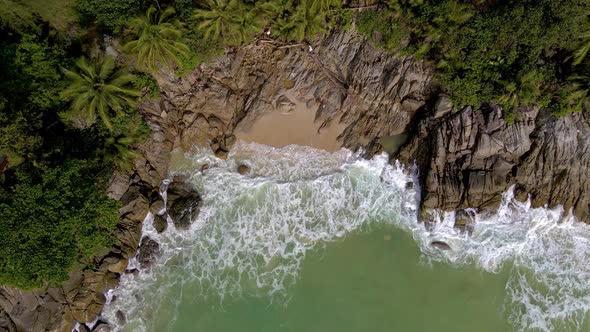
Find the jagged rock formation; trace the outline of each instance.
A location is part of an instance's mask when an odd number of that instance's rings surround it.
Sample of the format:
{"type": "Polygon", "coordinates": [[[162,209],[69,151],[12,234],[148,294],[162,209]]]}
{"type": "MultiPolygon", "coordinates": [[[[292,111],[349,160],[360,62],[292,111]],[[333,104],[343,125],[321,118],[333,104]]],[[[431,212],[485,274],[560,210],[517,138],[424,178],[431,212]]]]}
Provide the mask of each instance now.
{"type": "MultiPolygon", "coordinates": [[[[159,197],[160,185],[167,175],[171,151],[175,149],[189,150],[196,146],[210,146],[219,157],[225,157],[235,141],[234,130],[239,123],[252,121],[265,112],[270,112],[290,94],[301,101],[321,104],[315,120],[324,125],[339,121],[347,126],[339,138],[343,146],[353,150],[364,149],[368,157],[382,150],[382,139],[408,132],[408,140],[394,156],[409,164],[416,163],[420,171],[423,208],[450,210],[472,207],[483,209],[497,207],[501,193],[515,183],[520,199],[530,192],[535,206],[562,204],[584,220],[590,220],[590,121],[588,113],[559,118],[533,108],[521,109],[515,123],[507,123],[496,105],[484,105],[478,108],[455,109],[431,82],[431,72],[425,65],[376,50],[354,31],[334,32],[313,45],[294,45],[282,46],[270,41],[263,41],[229,52],[210,64],[203,65],[183,79],[158,77],[162,98],[143,102],[141,111],[152,130],[149,139],[137,149],[142,155],[135,160],[132,174],[114,174],[109,190],[110,196],[122,202],[121,219],[115,233],[120,244],[94,259],[99,271],[73,272],[69,281],[59,288],[27,292],[0,286],[0,331],[71,331],[75,321],[86,323],[95,319],[102,309],[105,299],[103,293],[116,285],[129,260],[136,255],[140,243],[142,223],[149,210],[155,215],[162,211],[165,202],[159,197]]],[[[195,191],[180,180],[169,188],[166,212],[173,215],[177,227],[187,227],[198,211],[200,198],[195,191]]],[[[157,245],[145,239],[144,255],[148,263],[157,252],[157,245]]],[[[154,219],[159,232],[167,228],[166,214],[154,219]]]]}
{"type": "Polygon", "coordinates": [[[341,137],[344,146],[354,149],[365,148],[370,154],[379,150],[379,137],[399,134],[406,131],[415,112],[424,105],[430,86],[430,71],[422,64],[406,59],[401,59],[374,49],[359,35],[353,31],[333,33],[312,47],[311,53],[307,45],[281,46],[264,40],[221,56],[218,60],[208,65],[203,66],[182,80],[168,80],[160,77],[159,83],[166,101],[159,104],[161,121],[173,135],[164,134],[174,141],[174,147],[190,150],[194,145],[201,146],[210,144],[216,152],[229,151],[228,138],[235,140],[232,133],[238,123],[252,121],[261,114],[272,111],[284,100],[286,95],[292,95],[301,101],[321,104],[316,119],[323,127],[333,121],[350,124],[341,137]]]}
{"type": "Polygon", "coordinates": [[[443,96],[432,107],[428,107],[410,134],[410,138],[396,156],[407,163],[416,162],[419,167],[422,191],[422,209],[456,210],[468,207],[482,209],[498,207],[503,192],[512,185],[516,186],[517,197],[525,201],[529,193],[534,207],[549,205],[550,208],[562,203],[567,213],[571,207],[575,215],[586,221],[590,220],[590,125],[587,114],[575,114],[560,118],[534,108],[524,108],[519,110],[514,124],[506,122],[499,107],[495,105],[482,105],[477,111],[470,107],[456,111],[443,96]]]}

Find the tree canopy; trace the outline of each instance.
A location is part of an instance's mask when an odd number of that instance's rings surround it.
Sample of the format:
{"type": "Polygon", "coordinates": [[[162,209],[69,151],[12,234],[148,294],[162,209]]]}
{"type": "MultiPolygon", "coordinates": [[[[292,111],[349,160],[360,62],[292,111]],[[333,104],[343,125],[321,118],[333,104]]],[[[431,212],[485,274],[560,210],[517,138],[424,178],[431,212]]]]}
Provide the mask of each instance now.
{"type": "Polygon", "coordinates": [[[65,76],[70,79],[71,83],[61,94],[63,98],[71,102],[71,107],[68,111],[61,113],[61,117],[68,123],[77,128],[84,129],[93,125],[99,116],[107,128],[112,129],[111,113],[124,113],[126,109],[135,107],[139,93],[129,86],[136,76],[127,73],[122,70],[116,70],[113,57],[106,57],[102,62],[92,63],[83,57],[76,61],[76,71],[64,69],[65,76]]]}

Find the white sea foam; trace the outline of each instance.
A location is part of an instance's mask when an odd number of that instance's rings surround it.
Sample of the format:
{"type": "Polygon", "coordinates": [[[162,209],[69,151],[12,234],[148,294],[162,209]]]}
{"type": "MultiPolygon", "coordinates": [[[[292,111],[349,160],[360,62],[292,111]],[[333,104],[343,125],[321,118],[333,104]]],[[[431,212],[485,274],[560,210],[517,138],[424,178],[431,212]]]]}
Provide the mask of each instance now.
{"type": "Polygon", "coordinates": [[[417,191],[405,185],[412,180],[411,172],[398,165],[389,165],[387,156],[383,155],[367,161],[346,150],[330,153],[308,147],[292,146],[277,148],[254,144],[238,144],[227,161],[220,160],[204,151],[188,157],[194,166],[178,170],[190,178],[204,198],[204,205],[198,218],[188,231],[177,231],[172,227],[162,234],[157,234],[149,220],[144,223],[144,233],[160,242],[162,255],[151,271],[122,277],[120,286],[110,293],[118,298],[105,309],[105,317],[114,323],[117,309],[127,313],[126,331],[155,330],[151,316],[167,310],[175,316],[182,299],[177,297],[175,305],[163,305],[159,299],[171,297],[172,289],[199,284],[204,296],[217,296],[222,304],[225,297],[258,296],[284,301],[285,290],[296,282],[302,261],[308,252],[371,224],[389,223],[412,233],[427,260],[442,261],[457,265],[476,264],[484,270],[495,273],[506,267],[513,269],[508,283],[506,309],[517,330],[531,330],[552,331],[558,328],[575,331],[579,330],[590,308],[590,264],[584,264],[590,260],[590,228],[562,215],[562,210],[531,209],[529,204],[515,201],[511,191],[505,194],[502,205],[496,214],[486,216],[474,214],[475,225],[471,236],[454,229],[454,213],[437,213],[438,222],[428,231],[416,219],[417,191]],[[435,239],[449,244],[453,250],[441,251],[429,245],[435,239]],[[252,172],[245,177],[236,172],[237,164],[251,165],[252,172]],[[204,162],[211,167],[203,174],[198,170],[204,162]]]}

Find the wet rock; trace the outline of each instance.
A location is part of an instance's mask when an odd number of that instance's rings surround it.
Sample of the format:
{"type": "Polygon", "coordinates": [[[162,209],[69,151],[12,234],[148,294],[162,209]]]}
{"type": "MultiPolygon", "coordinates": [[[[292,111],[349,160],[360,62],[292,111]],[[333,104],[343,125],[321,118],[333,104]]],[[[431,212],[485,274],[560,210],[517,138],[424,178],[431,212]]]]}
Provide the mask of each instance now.
{"type": "Polygon", "coordinates": [[[458,210],[455,214],[455,220],[454,227],[459,230],[467,233],[470,234],[473,232],[474,221],[472,213],[469,212],[465,210],[458,210]]]}
{"type": "Polygon", "coordinates": [[[451,250],[451,247],[446,243],[442,241],[433,241],[429,244],[433,247],[442,250],[451,250]]]}
{"type": "Polygon", "coordinates": [[[169,185],[167,193],[167,205],[168,203],[167,211],[177,229],[188,229],[193,221],[196,220],[199,213],[202,202],[199,194],[194,189],[187,179],[180,177],[175,177],[170,185],[169,185]]]}
{"type": "Polygon", "coordinates": [[[203,164],[200,169],[201,173],[203,173],[210,168],[209,164],[203,164]]]}
{"type": "Polygon", "coordinates": [[[92,332],[111,332],[112,330],[111,326],[106,322],[101,320],[98,320],[94,327],[93,326],[92,332]]]}
{"type": "Polygon", "coordinates": [[[167,228],[168,227],[168,223],[166,219],[166,216],[159,215],[155,215],[154,218],[153,225],[157,232],[160,233],[164,232],[167,228]]]}
{"type": "Polygon", "coordinates": [[[117,310],[115,314],[117,321],[119,325],[124,325],[126,322],[126,318],[124,314],[121,310],[117,310]]]}
{"type": "Polygon", "coordinates": [[[214,152],[214,153],[217,158],[224,160],[226,160],[228,156],[229,152],[225,150],[221,149],[219,149],[214,152]]]}
{"type": "Polygon", "coordinates": [[[137,258],[140,265],[142,269],[149,268],[153,264],[160,253],[160,247],[158,242],[154,240],[149,237],[143,237],[140,244],[137,258]]]}
{"type": "Polygon", "coordinates": [[[124,271],[127,274],[134,274],[132,275],[137,276],[139,274],[139,270],[135,268],[131,269],[128,269],[124,271]]]}
{"type": "Polygon", "coordinates": [[[242,164],[238,166],[237,170],[239,174],[244,175],[248,174],[250,171],[250,167],[246,165],[242,164]]]}
{"type": "Polygon", "coordinates": [[[78,329],[79,332],[91,332],[90,328],[84,324],[79,324],[78,329]]]}

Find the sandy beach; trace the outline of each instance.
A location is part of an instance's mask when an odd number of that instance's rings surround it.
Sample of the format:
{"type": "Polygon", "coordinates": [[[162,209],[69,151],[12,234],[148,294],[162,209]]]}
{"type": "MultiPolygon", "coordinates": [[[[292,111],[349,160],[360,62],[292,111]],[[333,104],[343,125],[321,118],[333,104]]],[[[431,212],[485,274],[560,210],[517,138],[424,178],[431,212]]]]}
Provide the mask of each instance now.
{"type": "Polygon", "coordinates": [[[243,121],[243,123],[248,123],[248,125],[238,125],[235,134],[239,140],[264,144],[276,147],[281,147],[292,144],[308,146],[333,152],[341,149],[341,142],[338,141],[338,136],[342,133],[346,126],[338,121],[340,119],[334,119],[330,125],[320,129],[321,123],[315,121],[316,113],[320,104],[314,103],[306,103],[299,100],[292,94],[285,94],[285,102],[277,106],[275,111],[263,114],[259,116],[254,121],[243,121]]]}

